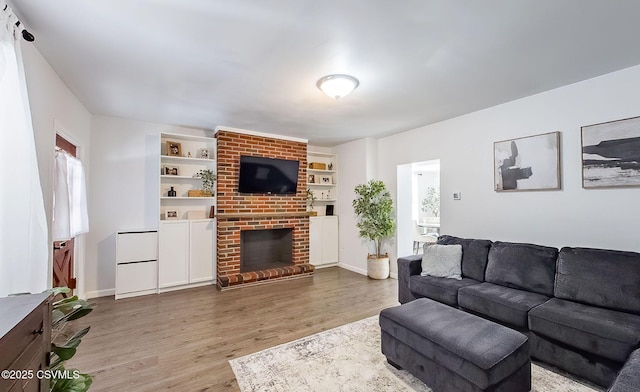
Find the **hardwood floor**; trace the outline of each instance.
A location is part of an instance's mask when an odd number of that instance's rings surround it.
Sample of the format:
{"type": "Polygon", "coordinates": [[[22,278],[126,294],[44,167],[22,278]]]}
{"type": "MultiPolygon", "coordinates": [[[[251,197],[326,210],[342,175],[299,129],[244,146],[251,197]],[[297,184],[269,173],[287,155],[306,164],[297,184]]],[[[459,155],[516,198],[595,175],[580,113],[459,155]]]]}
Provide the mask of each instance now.
{"type": "Polygon", "coordinates": [[[235,391],[239,390],[228,360],[378,314],[381,309],[397,304],[397,279],[376,280],[336,267],[317,270],[313,277],[243,288],[221,292],[211,286],[115,301],[112,297],[94,299],[98,306],[90,315],[76,321],[73,329],[91,324],[91,332],[83,339],[76,356],[67,364],[95,376],[91,391],[134,391],[139,392],[164,390],[187,391],[235,391]]]}

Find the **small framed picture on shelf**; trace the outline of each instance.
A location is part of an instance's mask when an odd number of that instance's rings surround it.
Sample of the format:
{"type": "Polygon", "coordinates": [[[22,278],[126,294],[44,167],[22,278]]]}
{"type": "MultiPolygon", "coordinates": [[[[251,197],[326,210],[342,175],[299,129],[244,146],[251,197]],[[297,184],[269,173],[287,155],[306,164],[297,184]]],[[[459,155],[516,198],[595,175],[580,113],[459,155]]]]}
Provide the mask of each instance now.
{"type": "Polygon", "coordinates": [[[166,143],[167,153],[168,156],[182,156],[181,143],[171,141],[167,141],[166,143]]]}
{"type": "Polygon", "coordinates": [[[209,149],[200,149],[199,154],[199,158],[204,159],[209,159],[209,149]]]}
{"type": "Polygon", "coordinates": [[[311,184],[312,184],[316,182],[316,178],[315,175],[311,174],[309,175],[308,176],[308,183],[311,184]]]}
{"type": "Polygon", "coordinates": [[[166,210],[165,215],[165,219],[168,220],[177,220],[178,218],[178,211],[176,210],[166,210]]]}
{"type": "Polygon", "coordinates": [[[167,175],[173,175],[177,176],[179,172],[177,167],[174,167],[164,166],[164,174],[167,175]]]}
{"type": "Polygon", "coordinates": [[[330,176],[321,176],[320,179],[320,183],[323,184],[332,184],[332,177],[330,176]]]}

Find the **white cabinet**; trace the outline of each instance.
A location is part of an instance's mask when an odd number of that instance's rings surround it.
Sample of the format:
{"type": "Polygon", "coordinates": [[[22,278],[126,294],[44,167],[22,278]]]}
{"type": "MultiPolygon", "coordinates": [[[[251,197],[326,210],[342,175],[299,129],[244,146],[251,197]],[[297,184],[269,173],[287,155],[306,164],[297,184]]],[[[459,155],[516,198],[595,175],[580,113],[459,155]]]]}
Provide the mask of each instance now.
{"type": "Polygon", "coordinates": [[[115,298],[118,299],[141,295],[157,293],[158,283],[158,263],[157,259],[158,245],[158,238],[156,230],[138,230],[134,231],[120,231],[116,233],[116,289],[115,298]]]}
{"type": "Polygon", "coordinates": [[[309,247],[310,259],[310,263],[317,267],[338,264],[338,216],[319,216],[317,217],[310,217],[310,227],[309,231],[310,243],[309,247]]]}
{"type": "Polygon", "coordinates": [[[214,279],[215,251],[215,219],[161,221],[159,236],[159,289],[190,287],[203,284],[211,284],[214,279]]]}

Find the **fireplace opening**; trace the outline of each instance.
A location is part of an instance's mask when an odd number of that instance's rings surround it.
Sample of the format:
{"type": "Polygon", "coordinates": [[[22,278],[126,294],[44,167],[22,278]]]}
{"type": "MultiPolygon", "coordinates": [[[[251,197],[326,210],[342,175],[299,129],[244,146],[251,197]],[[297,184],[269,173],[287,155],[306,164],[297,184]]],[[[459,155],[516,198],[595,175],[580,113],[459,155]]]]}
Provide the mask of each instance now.
{"type": "Polygon", "coordinates": [[[283,229],[251,230],[241,231],[240,252],[240,272],[247,272],[263,270],[293,265],[293,228],[283,229]]]}

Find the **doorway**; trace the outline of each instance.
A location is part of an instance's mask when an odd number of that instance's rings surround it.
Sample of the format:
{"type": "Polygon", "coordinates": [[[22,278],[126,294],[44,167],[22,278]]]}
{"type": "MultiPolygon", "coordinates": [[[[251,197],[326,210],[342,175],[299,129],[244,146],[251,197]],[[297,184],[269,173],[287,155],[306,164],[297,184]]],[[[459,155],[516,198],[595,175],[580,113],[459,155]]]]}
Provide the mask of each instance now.
{"type": "Polygon", "coordinates": [[[422,252],[422,246],[426,243],[435,242],[440,232],[441,219],[440,212],[440,159],[398,165],[397,170],[397,244],[399,257],[422,252]]]}
{"type": "MultiPolygon", "coordinates": [[[[70,295],[73,295],[73,290],[76,289],[77,282],[74,273],[74,268],[75,260],[74,256],[75,244],[75,237],[64,241],[53,241],[53,256],[52,287],[67,287],[72,290],[70,295]]],[[[61,151],[75,157],[77,153],[77,147],[66,139],[58,134],[56,134],[56,150],[61,151]]]]}

